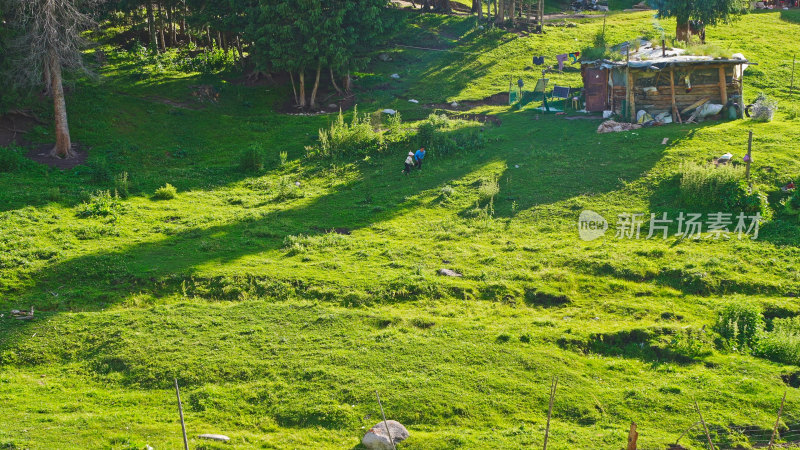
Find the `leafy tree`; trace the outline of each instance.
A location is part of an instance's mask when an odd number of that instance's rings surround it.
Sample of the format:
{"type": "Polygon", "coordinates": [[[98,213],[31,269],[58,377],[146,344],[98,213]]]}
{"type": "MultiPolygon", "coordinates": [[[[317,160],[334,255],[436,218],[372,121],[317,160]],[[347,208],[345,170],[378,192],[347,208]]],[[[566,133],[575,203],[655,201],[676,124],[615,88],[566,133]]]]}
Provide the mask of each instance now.
{"type": "Polygon", "coordinates": [[[727,23],[744,12],[747,4],[745,0],[651,0],[651,5],[658,10],[658,18],[675,17],[677,21],[676,30],[676,38],[681,41],[688,42],[691,36],[689,28],[690,19],[705,25],[715,25],[719,23],[727,23]]]}
{"type": "Polygon", "coordinates": [[[68,124],[62,74],[63,69],[86,70],[83,62],[81,50],[84,43],[80,33],[95,24],[86,12],[101,1],[98,0],[11,0],[8,5],[15,34],[13,44],[14,58],[13,62],[17,83],[34,86],[44,84],[45,91],[53,97],[56,143],[50,155],[64,158],[74,157],[68,124]]]}
{"type": "Polygon", "coordinates": [[[253,42],[252,54],[258,69],[265,71],[284,70],[289,73],[296,102],[300,107],[315,107],[322,69],[327,66],[334,88],[341,90],[335,81],[336,73],[346,73],[345,90],[349,89],[349,72],[363,66],[367,60],[365,54],[375,43],[383,29],[386,0],[261,0],[249,10],[246,37],[253,42]],[[310,70],[314,72],[314,84],[308,101],[306,93],[306,75],[310,70]],[[295,85],[295,75],[299,81],[295,85]]]}

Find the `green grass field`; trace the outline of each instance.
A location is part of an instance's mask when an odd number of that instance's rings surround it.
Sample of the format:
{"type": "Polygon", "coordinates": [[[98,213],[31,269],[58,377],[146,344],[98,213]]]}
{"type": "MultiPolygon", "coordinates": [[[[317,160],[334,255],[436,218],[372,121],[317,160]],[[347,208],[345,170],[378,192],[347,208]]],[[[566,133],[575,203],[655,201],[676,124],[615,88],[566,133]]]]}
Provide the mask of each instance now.
{"type": "MultiPolygon", "coordinates": [[[[722,306],[732,303],[759,305],[767,320],[800,315],[800,228],[796,217],[782,215],[780,186],[800,175],[797,92],[790,98],[788,86],[800,15],[786,11],[752,14],[735,23],[708,29],[708,40],[758,62],[745,73],[747,101],[762,91],[778,99],[780,108],[773,122],[733,121],[646,128],[632,132],[596,134],[599,120],[572,120],[504,106],[476,106],[470,113],[496,115],[501,126],[455,120],[443,133],[479,132],[487,145],[443,155],[430,153],[423,170],[401,175],[406,148],[362,158],[310,159],[304,152],[336,115],[294,116],[274,112],[291,94],[288,86],[237,84],[238,73],[189,74],[140,62],[135,56],[104,44],[108,60],[95,79],[77,79],[68,99],[72,139],[89,148],[89,165],[59,172],[27,161],[20,170],[0,174],[0,376],[0,448],[180,448],[182,442],[172,381],[180,380],[191,448],[360,448],[360,438],[381,416],[373,393],[378,389],[388,416],[404,423],[412,434],[403,449],[517,448],[542,446],[551,376],[560,377],[548,449],[617,449],[625,446],[630,421],[638,423],[640,448],[664,449],[698,420],[692,402],[696,399],[721,448],[750,448],[746,437],[723,430],[748,426],[770,432],[783,393],[788,390],[785,425],[800,422],[800,368],[718,346],[712,327],[722,306]],[[757,240],[614,239],[579,240],[577,214],[588,208],[611,220],[621,213],[679,213],[679,168],[729,152],[742,159],[749,129],[754,132],[753,184],[768,195],[776,216],[762,226],[757,240]],[[131,195],[106,208],[108,216],[81,217],[93,194],[115,188],[113,177],[128,172],[131,195]],[[268,153],[266,167],[255,174],[239,171],[239,154],[254,145],[268,153]],[[193,103],[190,85],[213,84],[221,94],[218,104],[193,103]],[[496,181],[499,189],[488,208],[479,209],[481,186],[496,181]],[[195,437],[212,431],[232,437],[230,444],[214,446],[195,437]],[[153,200],[153,192],[168,182],[178,189],[174,199],[153,200]],[[11,320],[9,310],[36,308],[35,321],[11,320]],[[437,276],[442,267],[463,273],[461,278],[437,276]]],[[[435,111],[423,105],[477,100],[508,91],[509,78],[535,82],[539,70],[529,68],[531,57],[582,50],[602,27],[602,18],[575,20],[579,27],[547,27],[547,34],[524,37],[475,26],[474,19],[395,12],[399,33],[383,48],[394,60],[373,62],[357,79],[359,112],[396,108],[409,128],[435,111]],[[393,44],[453,50],[449,52],[398,47],[393,44]]],[[[613,43],[654,32],[653,13],[610,13],[606,39],[613,43]]],[[[580,86],[580,71],[574,66],[551,76],[551,83],[580,86]]],[[[695,428],[679,442],[687,448],[705,448],[700,429],[695,428]]],[[[50,126],[42,124],[26,136],[36,142],[52,141],[50,126]]],[[[52,114],[44,103],[34,106],[42,118],[52,114]]]]}

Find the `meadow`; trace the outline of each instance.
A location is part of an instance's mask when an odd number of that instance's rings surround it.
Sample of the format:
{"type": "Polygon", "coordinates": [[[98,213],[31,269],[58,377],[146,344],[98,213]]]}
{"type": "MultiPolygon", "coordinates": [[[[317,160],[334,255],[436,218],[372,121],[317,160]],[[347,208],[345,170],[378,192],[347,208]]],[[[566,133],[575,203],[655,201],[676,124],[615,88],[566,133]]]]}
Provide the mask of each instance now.
{"type": "MultiPolygon", "coordinates": [[[[548,115],[487,101],[521,76],[531,86],[540,75],[530,57],[578,51],[590,45],[604,18],[569,19],[576,27],[548,26],[546,34],[524,36],[477,25],[474,18],[393,12],[397,31],[356,79],[358,111],[399,137],[370,155],[308,156],[338,114],[294,115],[275,112],[291,94],[285,84],[246,84],[233,66],[200,72],[181,69],[169,55],[156,59],[112,45],[113,29],[94,41],[106,57],[94,77],[75,78],[67,100],[73,139],[89,149],[88,164],[61,172],[22,158],[20,149],[3,149],[14,163],[0,177],[0,315],[0,449],[181,447],[182,443],[172,382],[180,380],[191,448],[359,448],[362,434],[380,419],[374,392],[379,390],[387,416],[407,426],[412,435],[399,449],[518,448],[542,445],[551,377],[559,378],[548,449],[623,448],[631,421],[638,423],[640,448],[666,448],[697,421],[695,399],[721,448],[752,447],[743,426],[770,433],[783,394],[787,391],[783,432],[800,424],[800,360],[728,342],[718,328],[720,314],[728,304],[755,308],[768,334],[779,321],[800,316],[800,222],[784,212],[782,186],[800,175],[800,110],[789,83],[800,20],[796,10],[755,13],[708,30],[707,40],[757,62],[745,72],[745,99],[763,92],[780,102],[775,121],[740,120],[645,128],[631,132],[596,134],[600,120],[548,115]],[[613,231],[590,243],[578,237],[577,216],[589,208],[614,223],[618,214],[688,212],[681,198],[681,166],[704,163],[729,151],[741,161],[751,129],[753,133],[753,186],[768,197],[771,215],[754,239],[644,239],[617,239],[613,231]],[[433,122],[442,145],[431,149],[422,170],[401,174],[405,154],[420,145],[419,128],[433,122]],[[451,101],[466,105],[459,114],[490,115],[500,124],[440,117],[451,101]],[[198,103],[190,95],[195,85],[211,85],[221,94],[217,103],[198,103]],[[195,438],[210,431],[229,435],[231,443],[217,445],[195,438]],[[12,320],[7,312],[34,306],[33,321],[12,320]],[[401,122],[377,113],[386,107],[399,111],[401,122]],[[249,149],[261,156],[255,166],[242,159],[249,149]],[[438,276],[441,268],[453,269],[463,277],[438,276]],[[168,183],[177,192],[154,195],[168,183]]],[[[615,43],[674,28],[674,21],[653,19],[652,12],[613,13],[606,20],[606,42],[615,43]]],[[[563,73],[548,74],[552,83],[580,87],[580,69],[570,65],[563,73]]],[[[694,427],[679,443],[687,448],[705,448],[703,431],[694,427]]],[[[37,144],[52,141],[51,129],[42,123],[25,136],[37,144]]],[[[48,104],[32,105],[47,124],[48,104]]]]}

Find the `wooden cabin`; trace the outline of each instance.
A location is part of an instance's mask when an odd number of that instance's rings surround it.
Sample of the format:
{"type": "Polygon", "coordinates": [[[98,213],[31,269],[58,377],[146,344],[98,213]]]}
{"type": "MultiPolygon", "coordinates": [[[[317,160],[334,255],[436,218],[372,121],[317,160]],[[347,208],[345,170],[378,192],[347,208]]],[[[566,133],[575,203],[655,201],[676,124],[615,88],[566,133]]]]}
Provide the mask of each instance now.
{"type": "Polygon", "coordinates": [[[718,58],[682,55],[682,49],[670,49],[654,48],[648,44],[629,56],[628,60],[616,61],[606,60],[584,61],[581,66],[587,111],[611,111],[632,121],[636,120],[637,111],[644,110],[653,117],[665,112],[671,116],[674,122],[679,122],[680,114],[691,114],[698,103],[720,104],[724,106],[732,99],[740,103],[742,88],[742,75],[749,62],[741,55],[735,55],[731,58],[718,58]]]}

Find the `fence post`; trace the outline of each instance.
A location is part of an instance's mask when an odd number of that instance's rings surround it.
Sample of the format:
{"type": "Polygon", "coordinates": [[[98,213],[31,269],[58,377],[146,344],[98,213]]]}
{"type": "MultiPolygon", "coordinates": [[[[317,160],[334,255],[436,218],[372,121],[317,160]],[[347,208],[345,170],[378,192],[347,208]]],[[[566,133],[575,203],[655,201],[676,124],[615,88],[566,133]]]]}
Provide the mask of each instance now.
{"type": "Polygon", "coordinates": [[[775,423],[772,434],[769,444],[768,450],[772,450],[774,441],[777,433],[777,430],[784,407],[787,392],[785,392],[779,409],[778,416],[775,423]]]}
{"type": "Polygon", "coordinates": [[[180,418],[182,429],[184,448],[185,450],[189,450],[189,448],[184,418],[182,406],[177,377],[174,380],[177,399],[179,410],[180,418]]]}
{"type": "Polygon", "coordinates": [[[392,448],[396,450],[396,447],[392,437],[391,434],[382,406],[379,395],[378,391],[376,391],[376,395],[379,405],[383,420],[384,425],[386,429],[388,438],[392,446],[392,448]]]}
{"type": "Polygon", "coordinates": [[[551,382],[549,405],[547,420],[547,422],[544,439],[544,445],[543,450],[546,450],[548,441],[550,424],[551,420],[554,398],[556,392],[558,381],[558,377],[554,376],[551,382]]]}
{"type": "Polygon", "coordinates": [[[627,450],[637,450],[637,443],[638,437],[637,426],[635,422],[632,422],[630,428],[628,439],[627,450]]]}
{"type": "Polygon", "coordinates": [[[697,403],[695,399],[694,404],[695,408],[700,418],[700,422],[702,423],[710,448],[710,450],[716,450],[710,436],[708,429],[701,412],[697,403]]]}

